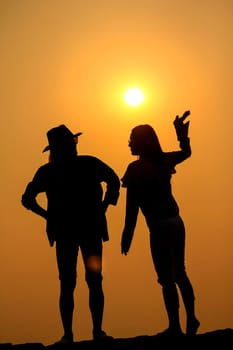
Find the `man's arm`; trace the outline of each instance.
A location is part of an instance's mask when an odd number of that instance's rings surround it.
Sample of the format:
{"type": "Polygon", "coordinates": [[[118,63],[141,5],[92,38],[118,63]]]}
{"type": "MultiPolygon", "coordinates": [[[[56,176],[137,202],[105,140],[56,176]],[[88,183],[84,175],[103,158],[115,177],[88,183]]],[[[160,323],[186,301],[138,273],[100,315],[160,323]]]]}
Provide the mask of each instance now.
{"type": "Polygon", "coordinates": [[[105,211],[106,211],[109,205],[115,205],[117,204],[120,192],[120,179],[112,168],[105,164],[103,164],[103,180],[106,184],[106,190],[104,196],[103,202],[102,202],[104,210],[105,211]]]}
{"type": "Polygon", "coordinates": [[[45,192],[44,187],[44,168],[42,167],[38,169],[38,170],[33,178],[31,182],[29,182],[21,198],[21,202],[24,207],[38,215],[46,219],[47,219],[47,212],[44,208],[39,205],[36,199],[37,195],[42,192],[45,192]]]}

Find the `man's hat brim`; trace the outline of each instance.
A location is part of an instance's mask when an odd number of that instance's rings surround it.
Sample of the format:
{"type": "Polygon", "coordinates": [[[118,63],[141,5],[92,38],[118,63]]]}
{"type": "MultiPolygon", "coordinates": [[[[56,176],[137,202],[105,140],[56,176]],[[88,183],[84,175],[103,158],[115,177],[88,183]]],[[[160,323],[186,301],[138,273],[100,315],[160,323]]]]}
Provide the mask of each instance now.
{"type": "MultiPolygon", "coordinates": [[[[48,145],[43,149],[42,153],[46,152],[46,151],[50,150],[50,146],[48,145]]],[[[82,135],[82,132],[77,132],[79,133],[73,134],[74,139],[75,138],[79,136],[82,135]]]]}

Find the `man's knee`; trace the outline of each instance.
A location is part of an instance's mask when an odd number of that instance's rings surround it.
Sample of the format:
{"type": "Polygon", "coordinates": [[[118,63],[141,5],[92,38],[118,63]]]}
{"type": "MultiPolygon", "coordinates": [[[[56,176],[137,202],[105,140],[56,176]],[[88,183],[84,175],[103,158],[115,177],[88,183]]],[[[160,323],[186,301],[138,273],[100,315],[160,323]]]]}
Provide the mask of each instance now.
{"type": "Polygon", "coordinates": [[[87,271],[85,277],[85,279],[87,283],[90,288],[93,287],[97,287],[101,285],[102,283],[103,277],[101,273],[99,271],[98,273],[91,271],[87,271]]]}
{"type": "Polygon", "coordinates": [[[61,290],[64,292],[73,292],[76,286],[76,277],[71,278],[65,277],[61,278],[60,279],[61,290]]]}

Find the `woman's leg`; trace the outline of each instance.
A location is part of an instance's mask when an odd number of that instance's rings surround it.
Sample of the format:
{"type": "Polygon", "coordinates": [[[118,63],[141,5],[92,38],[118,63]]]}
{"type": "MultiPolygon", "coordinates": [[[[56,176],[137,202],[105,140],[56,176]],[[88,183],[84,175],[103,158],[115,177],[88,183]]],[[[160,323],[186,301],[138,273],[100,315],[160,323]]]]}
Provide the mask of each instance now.
{"type": "Polygon", "coordinates": [[[150,245],[153,263],[158,277],[158,282],[162,287],[162,291],[163,295],[164,303],[168,317],[169,325],[168,329],[161,333],[161,335],[178,335],[182,334],[179,317],[179,297],[174,278],[174,269],[172,257],[173,253],[172,252],[173,248],[171,243],[170,234],[171,227],[166,221],[157,227],[156,232],[152,232],[150,235],[150,245]]]}
{"type": "Polygon", "coordinates": [[[200,324],[196,317],[195,312],[195,299],[193,287],[188,276],[187,275],[185,267],[185,228],[182,220],[179,216],[177,219],[177,233],[174,239],[175,254],[174,257],[176,269],[176,282],[180,290],[186,312],[186,319],[187,317],[186,326],[186,334],[192,335],[196,333],[200,324]]]}

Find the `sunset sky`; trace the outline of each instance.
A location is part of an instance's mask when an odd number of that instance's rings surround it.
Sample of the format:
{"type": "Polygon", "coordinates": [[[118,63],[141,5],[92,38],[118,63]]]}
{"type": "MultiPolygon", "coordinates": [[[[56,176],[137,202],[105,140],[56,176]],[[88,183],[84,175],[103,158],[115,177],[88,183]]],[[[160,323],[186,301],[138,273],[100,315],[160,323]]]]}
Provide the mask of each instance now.
{"type": "MultiPolygon", "coordinates": [[[[201,322],[200,333],[233,327],[233,136],[233,0],[0,0],[0,57],[1,153],[0,288],[0,343],[40,342],[46,345],[54,342],[63,336],[58,307],[59,285],[54,248],[49,248],[43,220],[21,206],[21,195],[38,167],[47,161],[48,154],[41,152],[47,144],[46,131],[64,122],[73,132],[83,131],[78,148],[79,154],[90,154],[98,157],[110,165],[121,178],[129,162],[135,159],[130,153],[128,142],[131,129],[138,124],[149,123],[156,129],[164,151],[179,149],[173,125],[174,116],[190,109],[190,133],[192,157],[178,167],[172,181],[174,194],[179,204],[186,228],[186,266],[195,290],[197,315],[201,322]],[[140,106],[128,106],[124,100],[124,93],[132,86],[140,88],[146,98],[140,106]]],[[[104,246],[103,284],[105,293],[104,329],[114,337],[121,338],[156,334],[168,326],[160,287],[153,269],[148,240],[149,236],[144,219],[140,213],[131,250],[126,257],[120,254],[120,240],[124,221],[125,189],[121,188],[118,206],[109,208],[107,213],[110,239],[104,246]]],[[[81,258],[78,267],[79,279],[75,293],[76,303],[74,322],[75,341],[91,339],[92,326],[88,305],[88,292],[84,277],[81,258]]],[[[181,322],[185,330],[184,308],[181,301],[181,322]]]]}

